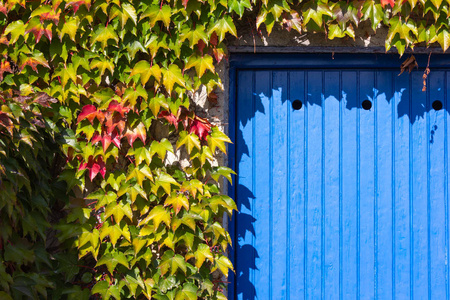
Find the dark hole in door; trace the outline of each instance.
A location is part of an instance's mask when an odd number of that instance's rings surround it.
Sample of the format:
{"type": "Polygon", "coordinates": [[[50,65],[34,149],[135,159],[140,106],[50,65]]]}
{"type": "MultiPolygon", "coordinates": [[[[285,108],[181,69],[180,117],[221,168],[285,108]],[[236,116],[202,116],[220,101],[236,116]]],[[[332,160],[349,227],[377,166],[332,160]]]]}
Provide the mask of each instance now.
{"type": "Polygon", "coordinates": [[[292,106],[294,110],[299,110],[301,109],[303,104],[302,103],[301,101],[297,99],[298,100],[294,100],[292,103],[292,106]]]}
{"type": "Polygon", "coordinates": [[[370,100],[364,100],[362,103],[362,108],[365,110],[370,110],[372,108],[372,104],[370,100]]]}
{"type": "Polygon", "coordinates": [[[432,104],[433,109],[437,111],[441,110],[443,107],[443,105],[441,101],[439,100],[435,100],[432,104]]]}

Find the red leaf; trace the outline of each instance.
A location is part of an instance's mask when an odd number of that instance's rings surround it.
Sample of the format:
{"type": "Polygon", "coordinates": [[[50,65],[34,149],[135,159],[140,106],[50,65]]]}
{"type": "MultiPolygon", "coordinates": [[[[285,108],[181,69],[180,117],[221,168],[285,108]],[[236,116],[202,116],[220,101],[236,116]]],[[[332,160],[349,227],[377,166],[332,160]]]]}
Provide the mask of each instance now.
{"type": "Polygon", "coordinates": [[[77,123],[86,118],[91,122],[91,124],[93,123],[93,119],[97,116],[97,110],[95,106],[93,105],[85,105],[82,109],[82,110],[77,119],[77,123]]]}
{"type": "Polygon", "coordinates": [[[84,162],[82,162],[79,167],[78,171],[86,169],[88,165],[88,163],[84,162]]]}
{"type": "Polygon", "coordinates": [[[163,118],[167,120],[170,124],[173,124],[178,130],[178,118],[174,115],[171,113],[167,111],[161,111],[158,116],[158,118],[163,118]]]}
{"type": "Polygon", "coordinates": [[[91,182],[96,177],[99,172],[103,177],[104,179],[106,172],[106,166],[103,160],[102,156],[97,157],[95,161],[92,156],[90,156],[88,162],[82,162],[79,167],[78,171],[86,169],[90,170],[89,171],[89,175],[91,182]]]}
{"type": "Polygon", "coordinates": [[[66,4],[66,9],[68,6],[72,6],[73,8],[74,13],[76,13],[80,6],[84,4],[87,8],[89,10],[91,5],[91,1],[89,0],[77,0],[73,1],[68,1],[66,4]]]}
{"type": "Polygon", "coordinates": [[[114,101],[111,101],[107,109],[109,111],[114,112],[118,112],[123,118],[124,116],[124,114],[129,112],[131,110],[127,107],[125,107],[121,104],[119,104],[116,100],[112,100],[114,101]]]}
{"type": "Polygon", "coordinates": [[[7,7],[3,4],[3,0],[1,3],[0,1],[0,12],[2,12],[6,17],[7,15],[7,7]]]}
{"type": "Polygon", "coordinates": [[[125,118],[124,118],[119,114],[111,114],[111,112],[107,112],[105,125],[107,129],[107,132],[111,134],[116,128],[120,131],[117,133],[122,134],[125,128],[125,118]]]}
{"type": "Polygon", "coordinates": [[[186,10],[188,2],[190,0],[182,0],[182,4],[185,8],[186,10]]]}
{"type": "Polygon", "coordinates": [[[203,51],[206,45],[204,41],[200,39],[197,45],[200,52],[203,57],[203,51]]]}
{"type": "Polygon", "coordinates": [[[225,51],[224,53],[223,49],[219,48],[213,48],[213,53],[215,58],[218,63],[225,57],[225,51]]]}
{"type": "Polygon", "coordinates": [[[384,8],[385,5],[388,4],[392,7],[394,7],[395,1],[396,0],[380,0],[382,7],[384,8]]]}
{"type": "Polygon", "coordinates": [[[195,116],[191,123],[189,132],[191,133],[195,133],[199,138],[205,140],[208,135],[208,134],[211,129],[211,123],[206,119],[195,116]]]}
{"type": "Polygon", "coordinates": [[[106,168],[105,164],[103,161],[102,155],[97,158],[97,161],[92,163],[92,167],[89,170],[89,174],[91,182],[97,175],[99,173],[101,174],[103,178],[105,178],[106,168]]]}
{"type": "Polygon", "coordinates": [[[132,130],[129,127],[127,130],[125,134],[125,138],[126,136],[128,140],[130,145],[133,146],[134,142],[137,138],[141,139],[141,140],[145,145],[146,137],[146,129],[143,123],[141,123],[132,130]]]}
{"type": "Polygon", "coordinates": [[[210,42],[213,46],[217,46],[218,42],[218,37],[215,31],[211,34],[210,41],[210,42]]]}
{"type": "Polygon", "coordinates": [[[104,133],[102,137],[101,143],[102,141],[103,152],[105,153],[110,145],[112,140],[110,135],[104,133]]]}
{"type": "Polygon", "coordinates": [[[11,68],[10,63],[7,61],[2,61],[0,64],[0,81],[4,80],[3,79],[3,73],[6,72],[12,73],[13,72],[11,68]]]}
{"type": "Polygon", "coordinates": [[[107,150],[111,143],[112,143],[117,147],[120,149],[121,145],[120,140],[122,139],[119,135],[115,129],[112,133],[103,132],[100,136],[96,131],[93,136],[90,142],[94,145],[101,141],[104,153],[106,153],[107,150]]]}
{"type": "Polygon", "coordinates": [[[34,27],[29,29],[25,31],[25,34],[27,34],[31,32],[35,37],[36,42],[37,44],[40,40],[40,39],[44,33],[44,29],[40,26],[36,27],[34,27]]]}
{"type": "Polygon", "coordinates": [[[207,99],[211,104],[216,105],[218,104],[218,97],[216,93],[212,92],[207,96],[207,99]]]}
{"type": "Polygon", "coordinates": [[[41,105],[46,107],[50,107],[50,104],[48,103],[56,103],[58,102],[57,99],[54,98],[49,96],[47,93],[43,92],[42,92],[35,98],[34,98],[33,102],[39,103],[41,105]]]}
{"type": "Polygon", "coordinates": [[[43,30],[44,35],[48,38],[51,43],[52,37],[52,30],[47,28],[43,30]]]}
{"type": "Polygon", "coordinates": [[[91,143],[94,145],[102,140],[102,136],[97,132],[95,132],[92,137],[91,139],[91,143]]]}
{"type": "Polygon", "coordinates": [[[111,140],[114,145],[120,149],[121,145],[121,137],[116,130],[112,132],[111,139],[113,140],[111,140]]]}
{"type": "Polygon", "coordinates": [[[10,118],[6,113],[0,112],[0,125],[8,129],[8,131],[10,131],[9,128],[11,128],[13,125],[10,118]]]}

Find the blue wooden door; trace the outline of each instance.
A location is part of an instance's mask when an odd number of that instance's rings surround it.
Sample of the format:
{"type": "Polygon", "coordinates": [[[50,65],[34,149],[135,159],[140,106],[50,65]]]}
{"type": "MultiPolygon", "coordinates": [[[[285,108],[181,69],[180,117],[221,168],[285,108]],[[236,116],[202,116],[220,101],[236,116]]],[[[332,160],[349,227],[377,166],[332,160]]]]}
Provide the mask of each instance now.
{"type": "MultiPolygon", "coordinates": [[[[231,70],[234,83],[235,146],[233,155],[238,175],[233,189],[240,211],[231,227],[236,241],[231,254],[237,271],[229,293],[236,299],[449,299],[449,233],[448,170],[450,118],[447,111],[450,81],[446,61],[433,68],[426,82],[428,88],[423,92],[423,68],[398,76],[401,62],[398,58],[374,56],[335,56],[294,56],[293,63],[286,59],[281,63],[267,55],[258,64],[258,57],[239,58],[231,70]]],[[[421,58],[421,66],[426,66],[426,59],[421,58]]]]}

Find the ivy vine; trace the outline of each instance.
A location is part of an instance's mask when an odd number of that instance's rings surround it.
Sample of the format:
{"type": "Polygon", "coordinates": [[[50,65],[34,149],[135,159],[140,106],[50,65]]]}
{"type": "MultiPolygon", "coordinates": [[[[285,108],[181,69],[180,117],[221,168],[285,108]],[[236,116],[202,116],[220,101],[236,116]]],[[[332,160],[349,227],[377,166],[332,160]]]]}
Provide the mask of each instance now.
{"type": "Polygon", "coordinates": [[[223,214],[231,215],[236,208],[234,201],[221,193],[220,185],[224,177],[231,182],[232,169],[217,165],[215,157],[221,152],[226,153],[226,144],[232,141],[207,118],[199,117],[189,103],[192,96],[203,85],[212,100],[222,83],[215,66],[227,57],[226,39],[228,35],[239,36],[234,22],[247,14],[256,16],[256,31],[265,28],[269,35],[275,25],[302,32],[324,31],[329,39],[348,37],[355,39],[355,28],[368,21],[374,31],[383,26],[388,27],[386,50],[395,47],[400,54],[418,44],[429,45],[438,42],[445,52],[450,44],[450,1],[436,0],[303,1],[287,0],[142,0],[29,0],[1,0],[0,8],[0,299],[42,298],[63,299],[113,298],[118,299],[225,299],[223,281],[214,279],[213,272],[217,270],[226,276],[233,266],[225,253],[232,240],[220,221],[223,214]]]}

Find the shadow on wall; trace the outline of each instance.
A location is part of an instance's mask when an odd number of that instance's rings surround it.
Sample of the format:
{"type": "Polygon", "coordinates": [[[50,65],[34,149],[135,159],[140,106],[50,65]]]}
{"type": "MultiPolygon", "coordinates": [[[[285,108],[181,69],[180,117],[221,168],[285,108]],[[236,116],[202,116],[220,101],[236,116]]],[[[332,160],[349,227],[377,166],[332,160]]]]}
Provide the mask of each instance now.
{"type": "MultiPolygon", "coordinates": [[[[409,122],[411,127],[416,121],[425,118],[430,110],[438,110],[446,107],[445,101],[443,92],[436,84],[443,87],[444,83],[438,80],[437,84],[428,83],[428,89],[434,89],[420,94],[415,90],[421,90],[422,86],[418,87],[411,87],[411,80],[408,80],[408,76],[413,76],[414,71],[411,75],[404,74],[402,78],[405,86],[395,83],[388,87],[379,86],[376,82],[365,94],[362,90],[354,91],[346,91],[342,89],[342,84],[338,84],[338,93],[324,95],[321,91],[326,89],[321,87],[318,91],[304,92],[304,99],[298,99],[302,102],[300,110],[304,110],[305,114],[316,105],[324,109],[328,102],[338,107],[342,111],[364,110],[378,116],[390,110],[391,116],[403,122],[409,122]]],[[[257,295],[257,290],[254,285],[254,272],[261,272],[261,267],[259,263],[260,257],[255,242],[258,237],[254,225],[257,220],[254,216],[255,205],[260,205],[260,201],[265,201],[265,199],[256,199],[248,180],[248,176],[244,179],[238,167],[238,177],[236,183],[236,198],[239,212],[236,216],[234,262],[236,270],[235,281],[235,298],[245,300],[266,299],[267,295],[257,295]]],[[[237,114],[236,151],[236,157],[237,167],[244,159],[251,160],[254,152],[253,145],[247,145],[244,138],[244,131],[247,126],[253,126],[251,121],[258,115],[271,115],[269,107],[272,107],[274,101],[281,101],[283,105],[287,105],[292,115],[298,107],[298,102],[294,105],[295,98],[288,100],[289,92],[283,91],[282,86],[271,90],[271,95],[267,95],[263,92],[257,90],[253,93],[252,102],[252,109],[243,109],[237,114]]],[[[430,143],[433,143],[435,132],[442,129],[438,128],[435,121],[430,118],[430,143]]],[[[398,80],[395,73],[391,71],[390,75],[393,81],[398,80]]],[[[417,71],[415,77],[420,78],[422,73],[417,71]]],[[[284,128],[272,128],[269,130],[287,130],[284,128]]],[[[277,265],[276,257],[271,264],[277,265]]],[[[252,130],[265,130],[257,127],[252,130]]]]}

